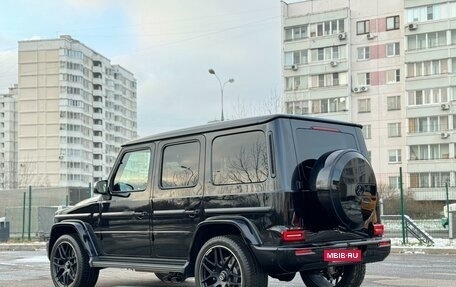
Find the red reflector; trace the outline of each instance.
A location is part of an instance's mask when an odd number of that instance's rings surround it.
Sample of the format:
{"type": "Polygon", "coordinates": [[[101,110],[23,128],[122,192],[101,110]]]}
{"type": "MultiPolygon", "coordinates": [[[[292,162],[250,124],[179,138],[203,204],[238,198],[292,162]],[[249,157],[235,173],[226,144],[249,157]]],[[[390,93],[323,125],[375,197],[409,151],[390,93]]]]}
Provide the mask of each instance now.
{"type": "Polygon", "coordinates": [[[299,249],[295,251],[295,255],[298,256],[309,255],[316,254],[311,250],[313,249],[299,249]]]}
{"type": "Polygon", "coordinates": [[[297,241],[301,241],[305,239],[305,235],[304,230],[300,229],[290,229],[282,232],[282,237],[283,241],[288,242],[297,241]]]}
{"type": "Polygon", "coordinates": [[[384,225],[382,224],[374,224],[374,236],[383,236],[384,234],[384,225]]]}
{"type": "Polygon", "coordinates": [[[391,242],[389,241],[383,241],[378,243],[378,247],[386,247],[391,246],[391,242]]]}

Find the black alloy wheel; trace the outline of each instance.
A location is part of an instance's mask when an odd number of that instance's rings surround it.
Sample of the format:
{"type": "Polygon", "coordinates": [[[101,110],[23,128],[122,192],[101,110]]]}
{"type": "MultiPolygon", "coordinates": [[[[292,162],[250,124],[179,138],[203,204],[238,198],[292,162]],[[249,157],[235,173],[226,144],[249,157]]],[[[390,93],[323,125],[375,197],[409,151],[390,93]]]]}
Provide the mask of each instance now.
{"type": "Polygon", "coordinates": [[[303,281],[307,287],[360,287],[364,279],[365,275],[365,264],[355,264],[353,265],[349,265],[333,267],[329,267],[319,272],[309,273],[305,272],[301,272],[301,277],[303,281]]]}
{"type": "Polygon", "coordinates": [[[53,282],[56,287],[93,287],[96,283],[99,274],[99,270],[90,267],[87,252],[82,249],[78,238],[72,235],[62,235],[55,243],[51,251],[50,260],[51,277],[53,282]]]}
{"type": "Polygon", "coordinates": [[[196,260],[195,273],[195,282],[198,287],[267,287],[267,275],[264,273],[243,242],[238,236],[228,236],[221,236],[215,237],[206,242],[201,249],[196,260]]]}

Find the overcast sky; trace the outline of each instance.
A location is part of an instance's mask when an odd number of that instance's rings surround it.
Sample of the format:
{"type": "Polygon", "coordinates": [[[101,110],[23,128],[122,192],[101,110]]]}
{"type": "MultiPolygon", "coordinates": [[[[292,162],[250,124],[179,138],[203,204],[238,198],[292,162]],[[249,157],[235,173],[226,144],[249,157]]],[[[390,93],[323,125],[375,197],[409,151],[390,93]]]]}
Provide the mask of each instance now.
{"type": "Polygon", "coordinates": [[[0,92],[5,92],[9,86],[17,82],[17,45],[18,40],[55,38],[66,33],[109,59],[114,64],[119,64],[134,73],[138,83],[138,132],[142,136],[173,129],[197,125],[220,119],[221,103],[219,84],[214,76],[208,73],[208,68],[213,68],[223,82],[234,77],[235,83],[225,85],[225,118],[232,118],[242,114],[262,113],[261,107],[276,93],[281,94],[280,0],[130,0],[126,1],[100,0],[43,0],[39,1],[11,0],[1,0],[0,5],[0,92]]]}

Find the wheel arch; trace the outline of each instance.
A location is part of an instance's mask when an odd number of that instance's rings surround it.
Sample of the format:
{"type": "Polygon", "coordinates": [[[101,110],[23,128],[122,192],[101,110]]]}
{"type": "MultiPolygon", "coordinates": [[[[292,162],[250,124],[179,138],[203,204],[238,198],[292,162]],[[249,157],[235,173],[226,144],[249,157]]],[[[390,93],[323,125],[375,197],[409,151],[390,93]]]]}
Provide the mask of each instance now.
{"type": "Polygon", "coordinates": [[[92,228],[88,225],[81,221],[65,221],[54,224],[51,229],[50,237],[47,248],[47,255],[49,259],[53,247],[58,238],[63,235],[68,234],[76,234],[79,238],[84,248],[87,252],[90,258],[96,256],[100,254],[100,250],[92,228]]]}
{"type": "Polygon", "coordinates": [[[186,268],[186,275],[193,276],[196,258],[200,249],[207,240],[216,236],[227,235],[239,235],[242,239],[250,251],[250,245],[261,245],[262,241],[256,228],[249,220],[241,216],[232,216],[228,217],[222,216],[216,216],[207,219],[203,222],[199,223],[195,231],[189,254],[189,263],[186,268]]]}

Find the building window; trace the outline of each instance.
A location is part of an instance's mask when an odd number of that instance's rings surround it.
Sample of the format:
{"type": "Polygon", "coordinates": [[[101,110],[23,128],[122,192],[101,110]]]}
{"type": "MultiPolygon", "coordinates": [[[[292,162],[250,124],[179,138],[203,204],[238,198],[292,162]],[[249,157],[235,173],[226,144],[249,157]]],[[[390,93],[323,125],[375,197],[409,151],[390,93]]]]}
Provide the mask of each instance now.
{"type": "Polygon", "coordinates": [[[358,53],[358,60],[366,60],[370,58],[370,47],[362,47],[357,49],[358,53]]]}
{"type": "Polygon", "coordinates": [[[307,101],[294,101],[290,102],[287,102],[286,105],[286,110],[288,114],[292,114],[301,115],[309,114],[309,102],[307,101]]]}
{"type": "Polygon", "coordinates": [[[333,73],[329,74],[324,74],[316,75],[312,76],[311,81],[312,81],[311,86],[313,88],[329,87],[332,86],[346,85],[347,84],[347,80],[346,73],[333,73]]]}
{"type": "Polygon", "coordinates": [[[388,96],[387,99],[387,110],[389,111],[400,110],[401,108],[401,96],[397,95],[399,96],[388,96]]]}
{"type": "Polygon", "coordinates": [[[389,176],[388,179],[389,184],[389,188],[394,189],[392,190],[396,190],[400,188],[400,177],[398,176],[389,176]]]}
{"type": "Polygon", "coordinates": [[[308,62],[307,50],[299,50],[301,51],[297,51],[287,52],[285,54],[284,61],[284,65],[287,66],[303,64],[307,64],[308,62]]]}
{"type": "Polygon", "coordinates": [[[308,25],[300,25],[302,26],[291,27],[285,28],[285,41],[290,41],[295,40],[304,39],[308,37],[308,25]]]}
{"type": "Polygon", "coordinates": [[[371,125],[369,124],[365,125],[363,125],[362,130],[363,135],[364,139],[371,139],[371,125]]]}
{"type": "Polygon", "coordinates": [[[399,29],[400,24],[400,20],[399,16],[393,16],[391,17],[387,17],[386,20],[386,29],[387,31],[391,30],[395,30],[399,29]]]}
{"type": "Polygon", "coordinates": [[[370,85],[370,73],[360,73],[357,75],[358,81],[358,85],[370,85]]]}
{"type": "Polygon", "coordinates": [[[400,43],[398,42],[394,42],[396,43],[389,43],[386,45],[387,49],[387,57],[397,56],[400,55],[400,43]]]}
{"type": "Polygon", "coordinates": [[[390,70],[386,71],[387,81],[388,85],[390,83],[395,83],[400,82],[400,69],[395,69],[397,70],[390,70]]]}
{"type": "Polygon", "coordinates": [[[433,32],[420,34],[412,35],[407,36],[408,48],[408,50],[418,50],[422,49],[438,47],[443,46],[447,44],[447,38],[446,31],[440,31],[436,32],[433,32]]]}
{"type": "Polygon", "coordinates": [[[370,23],[369,20],[364,20],[366,21],[358,21],[357,24],[357,35],[359,35],[366,34],[370,32],[369,27],[370,23]]]}
{"type": "Polygon", "coordinates": [[[311,62],[323,61],[336,60],[340,59],[340,55],[344,55],[345,50],[345,46],[334,46],[330,47],[326,47],[324,48],[312,49],[310,52],[311,62]]]}
{"type": "Polygon", "coordinates": [[[370,98],[366,98],[368,99],[359,99],[358,102],[358,113],[367,113],[371,112],[371,103],[370,98]]]}
{"type": "Polygon", "coordinates": [[[317,100],[313,100],[312,103],[312,112],[313,114],[326,113],[331,113],[343,111],[346,111],[346,99],[342,97],[343,98],[333,98],[317,100]]]}
{"type": "Polygon", "coordinates": [[[310,25],[310,37],[318,37],[323,36],[340,33],[344,32],[344,19],[340,19],[338,20],[334,20],[316,23],[310,25]]]}
{"type": "Polygon", "coordinates": [[[288,91],[292,90],[307,89],[308,87],[308,80],[307,76],[297,76],[293,77],[286,77],[285,80],[285,85],[286,85],[285,89],[288,91]]]}
{"type": "Polygon", "coordinates": [[[446,88],[432,88],[434,89],[429,89],[410,91],[408,93],[408,105],[424,105],[440,103],[444,103],[448,102],[448,89],[446,88]]]}
{"type": "Polygon", "coordinates": [[[389,163],[400,163],[401,161],[401,149],[394,149],[392,150],[388,150],[389,158],[389,163]]]}
{"type": "Polygon", "coordinates": [[[427,9],[427,20],[432,20],[434,19],[433,12],[433,7],[434,6],[431,5],[427,6],[426,11],[427,9]]]}
{"type": "Polygon", "coordinates": [[[446,182],[450,179],[450,173],[448,172],[431,172],[429,173],[410,173],[410,187],[413,188],[419,188],[440,187],[444,187],[446,182]]]}
{"type": "Polygon", "coordinates": [[[428,117],[409,118],[409,133],[421,133],[432,132],[447,131],[449,126],[448,121],[448,116],[431,116],[428,117]]]}
{"type": "Polygon", "coordinates": [[[401,137],[401,124],[400,122],[398,123],[388,123],[388,137],[401,137]]]}
{"type": "Polygon", "coordinates": [[[456,11],[456,3],[452,2],[448,2],[450,3],[445,3],[437,4],[406,9],[407,23],[415,22],[423,22],[427,21],[445,19],[455,17],[456,11]]]}

